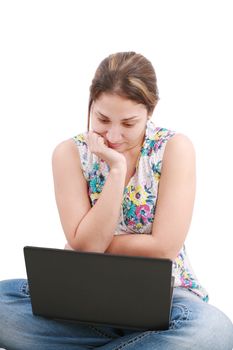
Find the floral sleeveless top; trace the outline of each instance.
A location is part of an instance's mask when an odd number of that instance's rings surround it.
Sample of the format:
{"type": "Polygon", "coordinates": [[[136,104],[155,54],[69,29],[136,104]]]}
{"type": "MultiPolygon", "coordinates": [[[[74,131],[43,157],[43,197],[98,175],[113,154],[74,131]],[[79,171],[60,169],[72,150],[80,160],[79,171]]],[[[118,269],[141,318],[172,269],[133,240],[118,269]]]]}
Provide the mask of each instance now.
{"type": "MultiPolygon", "coordinates": [[[[156,211],[156,205],[158,193],[158,188],[162,165],[163,156],[167,141],[176,133],[174,131],[160,127],[156,127],[150,118],[147,122],[144,140],[142,145],[135,172],[124,190],[118,223],[114,234],[132,233],[133,234],[152,234],[152,227],[156,211]]],[[[87,181],[90,200],[92,206],[95,204],[99,197],[109,173],[110,169],[107,163],[89,151],[87,143],[85,141],[85,132],[72,137],[79,151],[83,175],[87,181]]],[[[187,255],[184,244],[177,257],[173,262],[173,266],[172,273],[175,278],[174,287],[184,287],[193,292],[207,302],[209,299],[207,292],[201,285],[196,277],[187,255]]]]}

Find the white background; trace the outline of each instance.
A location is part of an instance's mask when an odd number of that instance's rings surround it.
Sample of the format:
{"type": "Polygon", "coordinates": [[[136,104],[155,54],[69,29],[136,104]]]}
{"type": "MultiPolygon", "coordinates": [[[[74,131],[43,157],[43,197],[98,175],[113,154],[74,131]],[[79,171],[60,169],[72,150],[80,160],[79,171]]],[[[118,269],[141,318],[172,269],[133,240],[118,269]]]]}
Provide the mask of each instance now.
{"type": "Polygon", "coordinates": [[[210,303],[223,310],[233,321],[232,283],[232,240],[233,228],[232,219],[233,177],[232,156],[233,146],[231,122],[233,115],[232,98],[233,70],[232,35],[233,31],[231,1],[190,1],[186,0],[166,1],[131,0],[117,1],[11,1],[0,1],[0,216],[0,279],[26,277],[22,250],[24,245],[34,245],[63,248],[65,240],[61,227],[54,196],[51,162],[52,151],[58,143],[86,129],[89,89],[95,70],[102,59],[111,53],[119,51],[135,51],[143,54],[152,62],[157,73],[160,101],[152,118],[157,125],[174,129],[189,136],[195,146],[197,161],[197,190],[193,218],[186,244],[190,259],[198,278],[210,294],[210,303]]]}

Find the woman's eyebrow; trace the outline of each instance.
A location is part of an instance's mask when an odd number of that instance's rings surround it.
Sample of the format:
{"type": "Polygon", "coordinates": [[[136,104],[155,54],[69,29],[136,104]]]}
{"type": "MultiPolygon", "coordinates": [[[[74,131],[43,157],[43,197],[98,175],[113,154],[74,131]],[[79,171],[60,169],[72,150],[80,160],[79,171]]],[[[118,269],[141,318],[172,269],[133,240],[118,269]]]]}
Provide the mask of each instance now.
{"type": "MultiPolygon", "coordinates": [[[[131,120],[139,117],[137,116],[133,116],[128,118],[123,118],[122,121],[126,121],[131,120]]],[[[109,119],[109,117],[105,116],[105,115],[98,111],[97,111],[99,114],[107,119],[109,119]]]]}

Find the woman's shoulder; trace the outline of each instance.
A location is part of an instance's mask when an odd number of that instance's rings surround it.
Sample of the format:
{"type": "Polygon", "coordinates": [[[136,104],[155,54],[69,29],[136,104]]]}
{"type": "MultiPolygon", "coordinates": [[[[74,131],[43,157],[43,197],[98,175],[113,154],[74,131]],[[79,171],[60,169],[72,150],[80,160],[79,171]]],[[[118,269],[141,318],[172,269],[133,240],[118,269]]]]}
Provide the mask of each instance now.
{"type": "Polygon", "coordinates": [[[52,159],[55,159],[54,158],[63,160],[65,158],[75,158],[79,160],[80,160],[80,155],[81,155],[87,152],[85,152],[85,147],[87,150],[86,136],[87,132],[81,132],[75,135],[58,143],[55,147],[52,153],[52,159]],[[78,148],[79,152],[76,152],[78,148]]]}
{"type": "Polygon", "coordinates": [[[194,158],[195,156],[195,150],[194,145],[191,139],[186,135],[182,133],[178,132],[167,142],[166,149],[166,154],[173,158],[174,156],[177,160],[178,158],[180,159],[185,158],[186,160],[190,159],[190,160],[194,158]]]}
{"type": "Polygon", "coordinates": [[[190,138],[186,135],[182,133],[177,132],[168,140],[162,150],[159,154],[159,158],[163,166],[163,174],[167,173],[170,177],[171,173],[174,179],[176,177],[174,176],[181,177],[188,172],[190,177],[191,178],[195,172],[196,155],[194,146],[190,138]]]}
{"type": "Polygon", "coordinates": [[[154,146],[155,150],[156,150],[160,149],[163,145],[167,144],[172,145],[169,147],[193,148],[193,144],[190,138],[186,135],[185,134],[168,127],[155,126],[155,125],[152,121],[149,125],[147,135],[147,143],[152,146],[154,146]]]}
{"type": "Polygon", "coordinates": [[[61,162],[62,162],[65,160],[77,158],[75,159],[79,159],[79,154],[78,156],[77,148],[73,139],[74,138],[70,138],[65,140],[64,140],[57,144],[53,150],[52,155],[52,161],[61,162]]]}

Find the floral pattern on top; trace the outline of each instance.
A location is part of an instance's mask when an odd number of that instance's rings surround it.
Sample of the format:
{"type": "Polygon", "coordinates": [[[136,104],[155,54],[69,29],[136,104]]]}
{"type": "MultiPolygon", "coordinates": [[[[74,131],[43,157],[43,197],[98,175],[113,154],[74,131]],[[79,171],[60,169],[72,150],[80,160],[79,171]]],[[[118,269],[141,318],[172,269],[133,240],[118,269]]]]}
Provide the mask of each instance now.
{"type": "MultiPolygon", "coordinates": [[[[167,142],[177,133],[169,129],[155,126],[153,121],[149,119],[146,125],[145,135],[144,139],[137,162],[134,174],[130,179],[124,190],[119,218],[114,235],[127,233],[136,234],[151,234],[153,223],[156,219],[156,206],[158,193],[158,189],[162,166],[164,152],[167,142]]],[[[81,163],[82,171],[88,185],[88,192],[91,205],[94,206],[101,193],[110,170],[107,163],[89,151],[88,146],[85,140],[86,133],[85,132],[72,137],[79,151],[81,163]]],[[[175,279],[174,287],[179,286],[184,287],[190,290],[207,302],[209,298],[207,292],[201,285],[196,277],[187,255],[185,246],[184,244],[177,257],[173,262],[173,275],[175,279]]]]}

